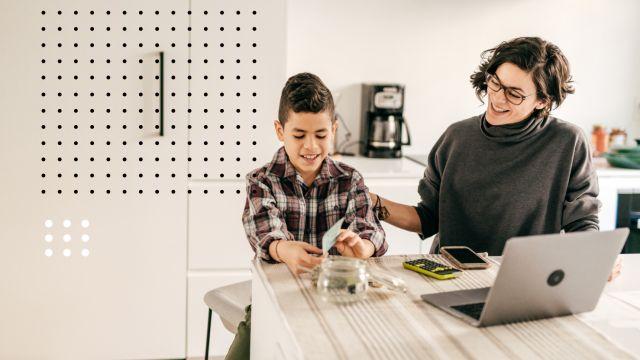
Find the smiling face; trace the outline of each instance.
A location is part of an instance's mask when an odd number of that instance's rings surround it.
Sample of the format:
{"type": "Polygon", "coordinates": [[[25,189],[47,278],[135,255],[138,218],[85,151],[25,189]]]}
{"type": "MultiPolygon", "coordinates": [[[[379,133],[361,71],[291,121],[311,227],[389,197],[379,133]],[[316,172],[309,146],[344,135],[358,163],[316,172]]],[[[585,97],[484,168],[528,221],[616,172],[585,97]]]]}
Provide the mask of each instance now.
{"type": "Polygon", "coordinates": [[[318,113],[304,112],[297,113],[290,111],[284,126],[284,128],[279,120],[274,122],[276,134],[279,140],[284,143],[285,150],[291,163],[304,180],[307,185],[311,184],[319,172],[323,162],[330,152],[337,127],[337,123],[333,121],[328,111],[323,111],[318,113]]]}
{"type": "Polygon", "coordinates": [[[512,63],[506,62],[497,67],[495,74],[502,86],[509,88],[512,95],[518,95],[522,97],[527,97],[518,105],[514,105],[506,99],[504,88],[494,92],[490,83],[487,90],[488,98],[488,103],[486,115],[487,121],[492,125],[502,125],[516,123],[528,118],[534,110],[544,108],[546,103],[538,99],[536,95],[537,91],[531,75],[512,63]]]}

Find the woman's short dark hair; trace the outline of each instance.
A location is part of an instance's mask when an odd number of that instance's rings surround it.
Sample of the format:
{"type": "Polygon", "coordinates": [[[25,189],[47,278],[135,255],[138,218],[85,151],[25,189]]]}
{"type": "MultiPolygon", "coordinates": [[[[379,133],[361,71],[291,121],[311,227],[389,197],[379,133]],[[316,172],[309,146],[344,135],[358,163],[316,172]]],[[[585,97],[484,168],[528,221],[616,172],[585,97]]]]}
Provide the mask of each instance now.
{"type": "Polygon", "coordinates": [[[328,111],[331,117],[332,121],[335,121],[335,108],[333,98],[330,91],[321,80],[318,76],[310,73],[299,73],[289,78],[282,91],[280,101],[278,114],[279,120],[283,126],[287,120],[290,110],[295,113],[304,112],[316,113],[328,111]]]}
{"type": "Polygon", "coordinates": [[[483,51],[481,55],[483,61],[479,67],[478,71],[471,75],[470,79],[477,96],[482,103],[487,91],[486,75],[494,73],[500,65],[507,62],[514,64],[524,71],[531,74],[537,90],[537,99],[547,101],[547,107],[535,110],[534,115],[537,116],[541,115],[546,117],[552,109],[557,108],[563,102],[567,95],[575,93],[570,72],[569,62],[557,46],[538,37],[520,37],[502,43],[494,48],[483,51]]]}

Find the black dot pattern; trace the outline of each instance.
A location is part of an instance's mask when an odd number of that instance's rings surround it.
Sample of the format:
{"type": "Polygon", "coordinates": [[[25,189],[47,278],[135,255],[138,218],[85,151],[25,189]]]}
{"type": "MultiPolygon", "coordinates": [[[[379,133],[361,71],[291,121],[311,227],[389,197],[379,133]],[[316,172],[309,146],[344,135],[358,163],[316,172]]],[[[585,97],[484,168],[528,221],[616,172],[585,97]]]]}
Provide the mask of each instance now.
{"type": "MultiPolygon", "coordinates": [[[[252,2],[251,6],[231,3],[219,4],[201,2],[197,5],[211,8],[182,9],[177,7],[158,9],[88,9],[41,9],[38,27],[42,38],[35,44],[40,52],[40,68],[36,75],[41,85],[37,92],[41,105],[38,109],[40,138],[37,144],[41,150],[37,158],[43,170],[37,174],[43,183],[38,192],[46,195],[163,196],[190,193],[185,187],[185,180],[198,181],[242,180],[243,175],[272,157],[275,140],[263,138],[270,130],[273,113],[263,114],[263,108],[276,109],[281,84],[269,82],[269,46],[262,2],[252,2]],[[164,84],[164,107],[160,108],[160,76],[164,84]],[[160,51],[164,52],[164,73],[160,73],[160,51]],[[163,116],[163,136],[159,136],[161,112],[163,116]]],[[[233,189],[197,191],[204,194],[242,195],[243,185],[233,189]]]]}
{"type": "MultiPolygon", "coordinates": [[[[265,27],[264,4],[257,0],[243,3],[230,4],[216,8],[192,9],[191,33],[192,37],[191,92],[190,100],[192,112],[190,138],[190,154],[192,158],[189,166],[192,178],[216,181],[243,180],[245,174],[269,160],[276,148],[271,126],[275,113],[263,113],[263,108],[276,109],[281,85],[267,82],[269,69],[261,63],[269,63],[269,46],[262,46],[270,40],[261,29],[265,27]],[[255,6],[247,7],[247,3],[255,6]]],[[[233,190],[227,189],[225,194],[236,194],[233,190]]]]}

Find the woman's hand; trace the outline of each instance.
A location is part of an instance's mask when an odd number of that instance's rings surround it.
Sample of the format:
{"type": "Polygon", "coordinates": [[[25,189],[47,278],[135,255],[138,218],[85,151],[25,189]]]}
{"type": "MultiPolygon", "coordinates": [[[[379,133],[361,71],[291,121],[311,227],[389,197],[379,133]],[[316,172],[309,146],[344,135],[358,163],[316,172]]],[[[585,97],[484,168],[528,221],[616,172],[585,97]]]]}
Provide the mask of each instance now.
{"type": "Polygon", "coordinates": [[[292,273],[297,275],[301,273],[309,271],[314,267],[322,262],[323,258],[311,256],[311,254],[315,254],[322,255],[323,253],[321,249],[307,243],[299,241],[287,241],[279,240],[273,247],[279,258],[276,259],[286,264],[292,273]]]}
{"type": "Polygon", "coordinates": [[[609,276],[608,281],[610,282],[620,275],[621,271],[622,264],[622,260],[620,256],[618,256],[615,262],[614,266],[610,275],[609,276]]]}
{"type": "Polygon", "coordinates": [[[371,257],[375,251],[375,247],[371,241],[360,238],[357,234],[350,230],[342,229],[336,240],[336,248],[340,254],[344,256],[365,259],[371,257]]]}

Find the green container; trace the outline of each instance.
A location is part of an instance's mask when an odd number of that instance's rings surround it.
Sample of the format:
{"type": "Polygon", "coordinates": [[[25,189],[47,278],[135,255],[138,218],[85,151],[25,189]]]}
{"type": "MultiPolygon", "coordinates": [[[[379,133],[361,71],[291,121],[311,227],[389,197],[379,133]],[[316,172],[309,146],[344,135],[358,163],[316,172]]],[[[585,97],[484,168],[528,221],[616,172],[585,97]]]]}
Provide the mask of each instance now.
{"type": "MultiPolygon", "coordinates": [[[[632,153],[604,153],[603,155],[611,166],[615,167],[633,169],[640,169],[640,153],[636,154],[636,153],[630,154],[632,153]]],[[[618,149],[617,151],[622,150],[618,149]]]]}
{"type": "Polygon", "coordinates": [[[640,146],[637,146],[635,147],[617,148],[613,149],[613,151],[612,152],[620,154],[636,154],[640,156],[640,146]]]}

